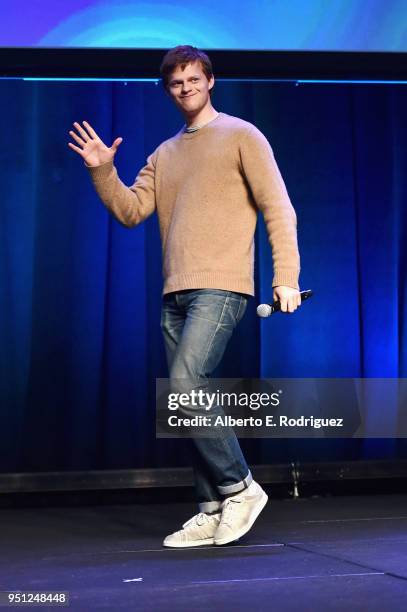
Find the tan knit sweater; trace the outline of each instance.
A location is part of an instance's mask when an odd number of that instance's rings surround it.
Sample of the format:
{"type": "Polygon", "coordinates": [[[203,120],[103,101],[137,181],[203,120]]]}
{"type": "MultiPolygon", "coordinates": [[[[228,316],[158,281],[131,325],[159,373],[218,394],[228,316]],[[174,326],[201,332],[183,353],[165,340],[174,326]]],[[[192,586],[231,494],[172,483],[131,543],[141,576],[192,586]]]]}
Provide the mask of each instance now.
{"type": "Polygon", "coordinates": [[[132,185],[128,187],[120,180],[112,161],[92,168],[85,164],[98,194],[104,204],[120,223],[129,228],[139,224],[157,210],[162,245],[164,294],[183,289],[212,288],[229,290],[254,295],[254,238],[258,209],[262,210],[272,250],[274,274],[271,286],[284,285],[299,289],[298,280],[300,264],[297,242],[297,218],[270,146],[264,135],[253,124],[222,112],[196,132],[185,132],[184,127],[173,137],[163,142],[148,156],[146,165],[141,169],[132,185]]]}

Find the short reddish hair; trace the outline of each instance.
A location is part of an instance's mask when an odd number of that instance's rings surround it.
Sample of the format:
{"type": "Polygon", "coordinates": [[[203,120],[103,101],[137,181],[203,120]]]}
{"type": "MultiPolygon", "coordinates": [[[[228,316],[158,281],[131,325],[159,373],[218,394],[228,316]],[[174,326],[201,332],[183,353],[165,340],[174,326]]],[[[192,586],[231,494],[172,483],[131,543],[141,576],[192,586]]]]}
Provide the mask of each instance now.
{"type": "MultiPolygon", "coordinates": [[[[190,45],[180,45],[171,49],[165,54],[160,67],[160,71],[163,87],[168,91],[168,83],[170,74],[179,66],[184,70],[187,65],[196,61],[200,62],[202,70],[209,81],[213,75],[213,71],[211,61],[206,53],[190,45]]],[[[213,86],[209,92],[212,96],[213,86]]]]}

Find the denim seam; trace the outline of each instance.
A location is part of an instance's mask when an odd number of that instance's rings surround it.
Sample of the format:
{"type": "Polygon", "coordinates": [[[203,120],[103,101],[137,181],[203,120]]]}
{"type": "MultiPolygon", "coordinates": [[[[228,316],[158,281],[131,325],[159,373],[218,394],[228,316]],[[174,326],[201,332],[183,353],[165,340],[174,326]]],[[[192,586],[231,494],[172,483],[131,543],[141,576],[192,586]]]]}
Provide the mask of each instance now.
{"type": "MultiPolygon", "coordinates": [[[[242,466],[241,462],[235,457],[235,462],[233,466],[233,470],[239,468],[240,476],[239,475],[240,480],[232,485],[225,485],[228,486],[233,486],[236,484],[241,484],[245,479],[249,477],[250,473],[250,470],[244,458],[243,459],[245,466],[244,470],[245,468],[246,475],[242,475],[240,471],[240,467],[242,466]]],[[[227,451],[228,452],[230,452],[230,447],[225,437],[222,436],[216,440],[221,441],[224,447],[227,451]]],[[[233,435],[235,435],[235,433],[232,427],[233,435]]],[[[218,489],[219,491],[219,487],[218,485],[218,489]]]]}
{"type": "Polygon", "coordinates": [[[242,307],[244,297],[242,296],[241,295],[238,310],[236,316],[236,326],[239,322],[239,318],[242,307]]]}
{"type": "Polygon", "coordinates": [[[229,294],[225,299],[222,310],[220,318],[215,330],[211,338],[206,351],[205,357],[201,366],[202,372],[205,372],[205,369],[208,358],[209,352],[212,345],[217,332],[222,324],[221,323],[222,320],[224,315],[225,309],[229,299],[229,294]]]}

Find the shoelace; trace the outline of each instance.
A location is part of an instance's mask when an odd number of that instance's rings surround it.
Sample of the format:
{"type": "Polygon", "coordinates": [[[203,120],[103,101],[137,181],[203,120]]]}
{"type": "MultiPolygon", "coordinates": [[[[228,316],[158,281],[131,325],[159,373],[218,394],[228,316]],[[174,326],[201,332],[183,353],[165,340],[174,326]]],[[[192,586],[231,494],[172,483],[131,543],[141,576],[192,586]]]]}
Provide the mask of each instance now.
{"type": "Polygon", "coordinates": [[[230,519],[237,507],[236,504],[240,504],[243,500],[236,498],[237,499],[232,498],[228,498],[224,503],[224,505],[222,513],[221,522],[224,523],[229,524],[230,519]]]}
{"type": "Polygon", "coordinates": [[[198,526],[200,526],[206,522],[207,516],[205,513],[201,512],[200,513],[194,516],[183,524],[184,528],[191,524],[195,522],[198,526]]]}

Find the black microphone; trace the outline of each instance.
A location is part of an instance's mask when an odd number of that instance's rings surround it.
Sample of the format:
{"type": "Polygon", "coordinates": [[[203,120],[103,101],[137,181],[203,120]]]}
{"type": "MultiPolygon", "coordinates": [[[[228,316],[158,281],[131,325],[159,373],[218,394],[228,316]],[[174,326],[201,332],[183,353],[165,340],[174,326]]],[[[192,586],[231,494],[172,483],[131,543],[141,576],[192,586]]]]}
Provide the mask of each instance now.
{"type": "MultiPolygon", "coordinates": [[[[260,304],[257,308],[257,315],[263,318],[268,317],[274,313],[281,310],[281,304],[279,299],[271,304],[260,304]]],[[[301,303],[313,295],[312,290],[305,290],[300,292],[301,299],[301,303]]]]}

